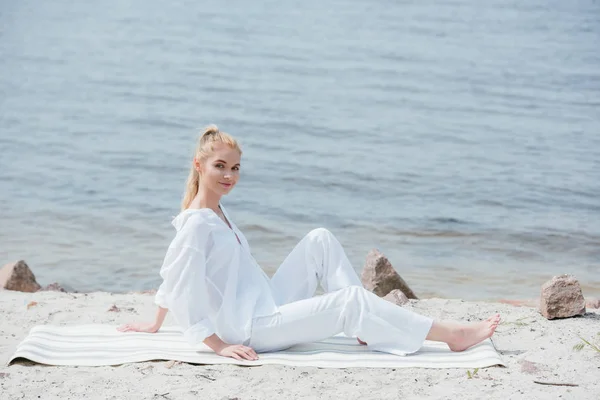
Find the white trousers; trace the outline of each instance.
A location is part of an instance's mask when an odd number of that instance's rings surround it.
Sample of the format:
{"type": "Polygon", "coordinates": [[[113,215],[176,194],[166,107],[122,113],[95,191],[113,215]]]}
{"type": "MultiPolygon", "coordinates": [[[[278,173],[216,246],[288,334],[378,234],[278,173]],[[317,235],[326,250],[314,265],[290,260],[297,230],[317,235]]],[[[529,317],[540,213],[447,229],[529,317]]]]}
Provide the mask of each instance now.
{"type": "Polygon", "coordinates": [[[277,314],[253,319],[251,338],[248,345],[258,352],[282,350],[296,344],[322,340],[342,332],[349,337],[357,337],[368,343],[369,349],[400,355],[416,352],[422,345],[431,327],[433,320],[393,304],[364,289],[359,278],[350,263],[339,241],[327,229],[319,228],[306,235],[287,257],[271,279],[273,294],[279,309],[277,314]],[[326,294],[313,297],[319,281],[326,294]]]}

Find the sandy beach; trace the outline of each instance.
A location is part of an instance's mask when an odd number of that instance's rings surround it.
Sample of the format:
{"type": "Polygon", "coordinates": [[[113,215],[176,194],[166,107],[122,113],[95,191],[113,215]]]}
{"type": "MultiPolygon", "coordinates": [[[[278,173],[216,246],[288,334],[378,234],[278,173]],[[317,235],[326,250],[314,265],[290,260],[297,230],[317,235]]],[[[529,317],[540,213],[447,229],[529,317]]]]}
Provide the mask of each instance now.
{"type": "MultiPolygon", "coordinates": [[[[244,367],[227,365],[194,365],[164,361],[147,362],[107,367],[53,367],[22,361],[7,367],[8,360],[33,326],[41,324],[66,325],[99,323],[117,326],[124,322],[149,320],[154,314],[153,295],[141,293],[116,294],[101,292],[85,293],[38,292],[29,293],[1,290],[0,301],[3,316],[0,331],[0,351],[2,362],[0,370],[1,399],[201,399],[334,399],[405,399],[409,398],[464,399],[550,399],[598,399],[600,395],[600,354],[587,345],[579,352],[573,349],[581,340],[578,336],[600,343],[600,309],[589,309],[583,317],[548,321],[534,308],[513,306],[506,304],[463,301],[459,299],[435,299],[413,300],[406,307],[435,318],[477,321],[499,311],[504,319],[492,340],[508,367],[492,367],[477,370],[455,369],[374,369],[368,368],[328,369],[275,366],[244,367]],[[573,386],[542,385],[533,381],[577,385],[573,386]]],[[[169,316],[164,325],[174,325],[169,316]]]]}

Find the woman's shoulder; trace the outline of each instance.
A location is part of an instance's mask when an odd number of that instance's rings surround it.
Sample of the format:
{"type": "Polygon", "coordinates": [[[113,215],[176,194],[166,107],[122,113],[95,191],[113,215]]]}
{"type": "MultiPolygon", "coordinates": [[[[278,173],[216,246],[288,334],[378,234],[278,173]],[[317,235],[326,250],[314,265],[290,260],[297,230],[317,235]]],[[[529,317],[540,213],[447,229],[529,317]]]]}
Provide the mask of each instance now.
{"type": "Polygon", "coordinates": [[[185,209],[172,219],[172,224],[178,232],[179,231],[200,228],[214,228],[219,222],[219,218],[210,208],[203,208],[199,209],[185,209]]]}
{"type": "Polygon", "coordinates": [[[198,247],[207,242],[214,231],[219,229],[219,218],[211,209],[185,209],[172,219],[172,224],[176,230],[176,234],[171,245],[176,247],[189,245],[193,244],[193,247],[198,247]]]}

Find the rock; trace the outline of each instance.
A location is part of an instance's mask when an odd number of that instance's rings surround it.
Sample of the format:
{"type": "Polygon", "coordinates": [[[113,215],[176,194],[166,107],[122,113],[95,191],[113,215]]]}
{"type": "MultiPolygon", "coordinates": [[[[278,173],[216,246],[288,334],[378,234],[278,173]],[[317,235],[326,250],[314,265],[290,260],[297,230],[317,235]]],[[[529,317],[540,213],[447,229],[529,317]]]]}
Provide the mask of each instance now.
{"type": "Polygon", "coordinates": [[[541,290],[540,311],[544,317],[548,319],[561,318],[565,318],[584,314],[586,310],[585,300],[582,293],[580,285],[576,278],[571,275],[554,276],[554,277],[543,285],[541,290]]]}
{"type": "Polygon", "coordinates": [[[417,299],[417,297],[407,284],[394,269],[388,259],[381,253],[377,250],[373,249],[368,254],[366,258],[366,263],[362,271],[361,280],[364,287],[381,297],[385,296],[393,290],[398,289],[404,293],[408,299],[417,299]]]}
{"type": "Polygon", "coordinates": [[[596,298],[587,298],[586,301],[586,305],[588,308],[599,309],[600,307],[600,299],[596,298]]]}
{"type": "Polygon", "coordinates": [[[400,290],[399,289],[395,289],[393,290],[383,297],[383,299],[389,301],[394,304],[401,306],[409,302],[409,300],[405,294],[400,290]]]}
{"type": "Polygon", "coordinates": [[[9,290],[25,292],[35,292],[37,291],[42,287],[37,283],[34,275],[28,266],[23,260],[16,261],[18,262],[6,264],[0,271],[0,287],[9,290]]]}

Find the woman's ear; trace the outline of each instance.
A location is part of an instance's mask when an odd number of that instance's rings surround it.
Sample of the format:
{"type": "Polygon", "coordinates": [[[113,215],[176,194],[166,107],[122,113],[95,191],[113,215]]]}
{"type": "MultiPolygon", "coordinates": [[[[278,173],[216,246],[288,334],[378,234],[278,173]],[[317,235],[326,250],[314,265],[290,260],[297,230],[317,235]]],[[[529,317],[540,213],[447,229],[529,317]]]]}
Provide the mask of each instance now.
{"type": "Polygon", "coordinates": [[[193,163],[194,167],[199,174],[201,174],[202,170],[202,165],[199,160],[195,157],[194,156],[193,163]]]}

